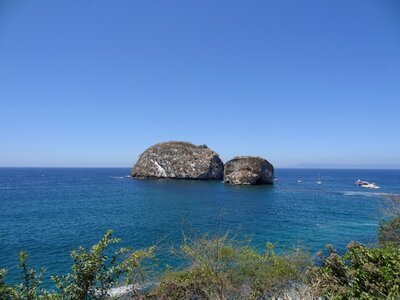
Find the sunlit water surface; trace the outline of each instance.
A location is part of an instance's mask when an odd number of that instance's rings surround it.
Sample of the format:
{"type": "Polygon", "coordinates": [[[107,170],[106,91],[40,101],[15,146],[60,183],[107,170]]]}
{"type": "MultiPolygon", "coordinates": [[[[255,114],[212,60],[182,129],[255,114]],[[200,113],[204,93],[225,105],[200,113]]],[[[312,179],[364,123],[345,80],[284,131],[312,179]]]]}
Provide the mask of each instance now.
{"type": "MultiPolygon", "coordinates": [[[[0,168],[0,268],[9,268],[8,281],[14,282],[19,279],[17,255],[22,248],[28,252],[31,266],[47,268],[44,284],[49,284],[49,274],[62,274],[68,271],[71,265],[70,251],[80,245],[89,246],[96,242],[109,228],[113,229],[115,236],[122,238],[121,246],[144,247],[157,243],[160,249],[168,249],[170,244],[179,244],[182,240],[182,231],[192,236],[203,232],[224,234],[227,230],[241,239],[251,239],[251,244],[262,249],[267,241],[277,243],[283,250],[299,245],[314,253],[330,243],[342,252],[350,241],[355,240],[365,243],[375,242],[378,225],[382,216],[386,195],[400,194],[400,170],[314,170],[276,169],[277,182],[272,186],[248,186],[236,187],[213,181],[134,180],[129,177],[129,168],[0,168]],[[353,185],[358,178],[378,183],[381,188],[377,190],[367,190],[353,185]],[[315,184],[319,175],[323,184],[315,184]]],[[[172,263],[165,251],[161,256],[166,262],[172,263]]]]}

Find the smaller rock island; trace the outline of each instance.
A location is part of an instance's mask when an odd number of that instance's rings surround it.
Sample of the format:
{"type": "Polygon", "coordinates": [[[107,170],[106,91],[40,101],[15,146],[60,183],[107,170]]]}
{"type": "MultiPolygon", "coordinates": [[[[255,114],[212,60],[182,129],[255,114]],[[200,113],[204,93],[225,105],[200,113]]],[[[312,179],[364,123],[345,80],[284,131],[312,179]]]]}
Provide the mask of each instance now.
{"type": "Polygon", "coordinates": [[[147,149],[140,155],[139,159],[132,169],[131,176],[135,178],[160,178],[183,179],[212,180],[222,180],[224,165],[217,153],[212,150],[205,145],[201,145],[197,146],[192,143],[171,141],[157,144],[147,149]]]}
{"type": "Polygon", "coordinates": [[[260,157],[244,156],[238,156],[230,160],[226,163],[224,167],[224,182],[235,185],[250,185],[269,184],[273,184],[274,174],[274,167],[265,159],[260,157]]]}

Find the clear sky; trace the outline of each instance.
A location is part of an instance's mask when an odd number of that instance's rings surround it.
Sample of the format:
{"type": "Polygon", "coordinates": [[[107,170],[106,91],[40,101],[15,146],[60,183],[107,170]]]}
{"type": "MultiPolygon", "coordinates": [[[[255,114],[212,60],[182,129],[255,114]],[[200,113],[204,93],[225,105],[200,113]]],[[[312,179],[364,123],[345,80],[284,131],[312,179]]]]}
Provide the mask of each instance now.
{"type": "Polygon", "coordinates": [[[208,145],[226,160],[236,155],[261,155],[279,168],[305,163],[358,164],[400,166],[400,0],[304,0],[217,1],[193,0],[45,1],[0,0],[0,166],[131,166],[146,147],[161,141],[179,140],[208,145]]]}

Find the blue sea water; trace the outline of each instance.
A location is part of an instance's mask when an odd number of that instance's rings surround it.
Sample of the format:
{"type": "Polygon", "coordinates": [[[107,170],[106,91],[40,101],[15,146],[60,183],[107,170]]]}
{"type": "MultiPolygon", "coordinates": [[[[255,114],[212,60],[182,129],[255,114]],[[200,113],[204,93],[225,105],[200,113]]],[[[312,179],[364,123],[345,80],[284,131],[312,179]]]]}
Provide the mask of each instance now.
{"type": "MultiPolygon", "coordinates": [[[[100,239],[107,229],[113,229],[115,236],[122,238],[121,246],[130,246],[136,248],[146,247],[157,243],[161,249],[167,249],[170,244],[179,244],[182,240],[182,232],[193,235],[206,232],[223,234],[228,230],[239,238],[250,238],[253,245],[262,249],[267,241],[277,243],[283,250],[299,245],[314,253],[330,243],[342,252],[351,240],[369,243],[375,242],[379,221],[382,217],[386,195],[400,194],[400,170],[316,170],[276,169],[277,182],[272,186],[229,186],[220,182],[157,180],[136,180],[129,178],[129,168],[0,168],[0,268],[9,268],[8,281],[15,282],[19,279],[17,256],[21,249],[28,251],[30,264],[35,267],[45,267],[47,276],[43,279],[46,286],[49,282],[49,275],[67,273],[71,265],[70,251],[81,245],[88,247],[100,239]],[[381,186],[380,190],[367,190],[353,185],[358,178],[374,182],[381,186]],[[315,183],[319,175],[322,181],[321,186],[315,183]]],[[[165,253],[161,256],[168,261],[168,257],[165,253]]]]}

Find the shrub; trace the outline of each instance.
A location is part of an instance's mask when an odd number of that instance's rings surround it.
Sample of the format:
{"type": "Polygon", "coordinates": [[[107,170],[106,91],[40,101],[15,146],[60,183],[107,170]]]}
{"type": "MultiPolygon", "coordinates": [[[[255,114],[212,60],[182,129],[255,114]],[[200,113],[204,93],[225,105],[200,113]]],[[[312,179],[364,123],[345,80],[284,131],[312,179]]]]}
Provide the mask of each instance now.
{"type": "Polygon", "coordinates": [[[70,252],[73,259],[72,272],[66,275],[60,276],[55,275],[51,277],[55,284],[58,291],[51,292],[47,292],[40,288],[40,283],[45,270],[43,269],[39,272],[29,268],[27,264],[27,254],[22,251],[19,256],[21,273],[21,283],[14,287],[4,284],[4,278],[6,274],[6,270],[0,270],[0,300],[11,300],[74,300],[97,299],[110,299],[108,294],[111,288],[118,284],[125,284],[131,286],[131,293],[135,295],[137,294],[138,283],[143,281],[145,271],[144,262],[154,257],[154,247],[143,250],[132,251],[130,248],[121,248],[109,256],[104,252],[108,246],[119,242],[119,239],[112,238],[112,232],[110,229],[100,241],[96,244],[88,251],[82,247],[77,250],[70,252]]]}
{"type": "Polygon", "coordinates": [[[7,300],[12,300],[17,298],[17,293],[15,289],[5,283],[5,276],[7,272],[7,270],[5,269],[0,269],[0,299],[7,300]]]}
{"type": "Polygon", "coordinates": [[[159,285],[150,294],[158,299],[260,299],[283,294],[288,287],[295,288],[297,284],[304,284],[304,273],[307,267],[311,265],[309,256],[298,250],[282,255],[275,254],[272,244],[268,244],[265,252],[261,253],[248,246],[240,244],[228,238],[228,234],[221,237],[210,237],[206,235],[191,241],[185,240],[178,253],[190,262],[189,266],[180,270],[171,270],[162,277],[159,285]]]}
{"type": "Polygon", "coordinates": [[[348,244],[348,250],[344,256],[339,256],[332,247],[328,247],[329,255],[323,258],[323,266],[319,268],[314,267],[311,272],[311,282],[322,294],[330,299],[398,299],[400,296],[400,249],[392,245],[387,245],[381,248],[371,248],[355,243],[348,244]]]}
{"type": "Polygon", "coordinates": [[[127,248],[121,248],[109,257],[103,253],[109,245],[119,242],[121,240],[111,237],[113,231],[109,230],[99,242],[88,251],[81,247],[76,251],[72,251],[71,255],[73,259],[72,273],[62,276],[51,276],[60,292],[57,296],[61,299],[69,299],[73,300],[86,299],[107,299],[109,290],[118,283],[121,277],[125,277],[125,284],[132,284],[132,292],[136,294],[137,282],[144,279],[143,272],[142,261],[149,258],[153,258],[154,247],[144,250],[132,251],[127,248]]]}
{"type": "Polygon", "coordinates": [[[0,300],[65,300],[110,299],[109,290],[117,284],[131,285],[131,294],[123,296],[138,299],[272,299],[279,297],[285,299],[314,299],[321,296],[331,299],[400,299],[400,247],[392,243],[385,243],[381,248],[371,248],[355,243],[349,244],[347,252],[342,257],[331,245],[327,246],[328,255],[320,254],[321,262],[319,266],[313,265],[308,254],[298,249],[286,253],[278,254],[273,245],[268,243],[265,250],[261,252],[244,243],[239,243],[227,235],[214,237],[205,235],[193,240],[185,237],[183,245],[172,252],[187,262],[186,267],[167,270],[161,277],[158,284],[149,291],[139,293],[138,285],[144,282],[149,262],[154,262],[154,248],[134,251],[124,247],[108,255],[106,250],[112,244],[119,243],[119,239],[112,238],[112,232],[108,231],[99,242],[88,250],[82,247],[71,253],[73,260],[72,273],[62,276],[51,276],[57,288],[50,293],[39,287],[44,270],[36,271],[28,267],[26,252],[20,252],[21,284],[12,287],[5,283],[6,270],[0,269],[0,300]]]}
{"type": "Polygon", "coordinates": [[[389,220],[388,220],[381,222],[379,230],[378,238],[381,245],[383,245],[387,243],[392,243],[396,245],[400,245],[400,216],[396,216],[389,220]]]}

